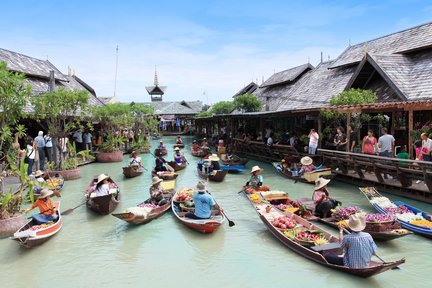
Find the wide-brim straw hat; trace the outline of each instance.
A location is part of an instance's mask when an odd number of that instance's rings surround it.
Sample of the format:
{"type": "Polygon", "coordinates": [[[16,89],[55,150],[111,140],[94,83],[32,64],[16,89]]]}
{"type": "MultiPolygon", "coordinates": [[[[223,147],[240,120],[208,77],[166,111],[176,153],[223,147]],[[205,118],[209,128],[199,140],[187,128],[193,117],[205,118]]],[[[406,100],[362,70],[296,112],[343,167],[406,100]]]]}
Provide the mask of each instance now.
{"type": "Polygon", "coordinates": [[[163,143],[163,140],[158,141],[161,143],[163,143]]]}
{"type": "Polygon", "coordinates": [[[155,175],[152,179],[152,185],[158,184],[159,183],[163,181],[164,180],[156,176],[155,175]]]}
{"type": "Polygon", "coordinates": [[[212,154],[209,158],[210,161],[219,161],[220,159],[217,154],[212,154]]]}
{"type": "Polygon", "coordinates": [[[98,184],[105,180],[105,179],[109,179],[107,178],[111,177],[105,174],[101,174],[97,177],[97,181],[96,184],[98,184]]]}
{"type": "Polygon", "coordinates": [[[138,155],[138,151],[135,150],[131,152],[130,157],[134,157],[132,156],[136,155],[134,156],[138,155]]]}
{"type": "Polygon", "coordinates": [[[326,186],[331,180],[330,179],[326,179],[321,177],[316,180],[315,181],[315,190],[318,190],[326,186]]]}
{"type": "Polygon", "coordinates": [[[40,194],[39,199],[43,199],[47,197],[51,196],[55,193],[51,190],[47,189],[42,189],[40,194]]]}
{"type": "Polygon", "coordinates": [[[364,230],[366,226],[366,223],[364,218],[355,214],[350,216],[348,221],[348,225],[351,230],[355,232],[359,232],[364,230]]]}
{"type": "Polygon", "coordinates": [[[180,151],[180,148],[179,147],[175,147],[174,150],[175,151],[180,151]]]}
{"type": "Polygon", "coordinates": [[[263,169],[256,165],[257,166],[253,166],[250,172],[251,173],[253,173],[257,171],[262,171],[263,169]]]}
{"type": "Polygon", "coordinates": [[[198,192],[202,192],[207,190],[207,188],[204,182],[203,181],[199,181],[195,187],[195,188],[198,192]]]}
{"type": "Polygon", "coordinates": [[[312,164],[313,162],[312,158],[308,157],[310,156],[304,156],[306,157],[302,157],[300,161],[302,165],[303,165],[307,166],[312,164]]]}
{"type": "Polygon", "coordinates": [[[44,175],[46,173],[44,171],[38,170],[37,170],[34,175],[35,177],[39,177],[44,175]]]}

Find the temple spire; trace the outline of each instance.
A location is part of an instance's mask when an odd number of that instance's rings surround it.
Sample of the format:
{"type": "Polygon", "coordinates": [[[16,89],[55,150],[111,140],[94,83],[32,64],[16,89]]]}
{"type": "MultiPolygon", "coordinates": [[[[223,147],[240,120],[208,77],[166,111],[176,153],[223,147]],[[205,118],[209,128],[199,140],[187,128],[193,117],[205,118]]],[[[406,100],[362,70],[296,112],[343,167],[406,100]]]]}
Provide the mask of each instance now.
{"type": "Polygon", "coordinates": [[[157,86],[159,85],[157,73],[157,68],[155,65],[155,69],[154,82],[154,86],[158,87],[157,86]]]}

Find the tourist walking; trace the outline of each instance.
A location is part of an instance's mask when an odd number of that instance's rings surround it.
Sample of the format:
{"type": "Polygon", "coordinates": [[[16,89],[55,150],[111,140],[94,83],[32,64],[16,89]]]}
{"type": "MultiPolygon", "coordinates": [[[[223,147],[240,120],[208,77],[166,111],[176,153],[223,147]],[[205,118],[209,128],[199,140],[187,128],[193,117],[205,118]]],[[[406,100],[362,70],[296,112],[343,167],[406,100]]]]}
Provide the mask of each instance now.
{"type": "Polygon", "coordinates": [[[318,147],[319,135],[315,130],[316,129],[311,129],[309,135],[308,134],[309,140],[308,154],[315,155],[318,147]]]}
{"type": "Polygon", "coordinates": [[[347,141],[346,135],[344,134],[344,130],[342,127],[338,127],[337,130],[337,132],[334,139],[334,143],[336,146],[336,150],[339,151],[346,151],[346,147],[347,141]]]}
{"type": "Polygon", "coordinates": [[[39,170],[46,170],[44,169],[45,159],[45,149],[46,145],[45,144],[45,140],[43,136],[43,131],[39,131],[38,134],[38,135],[35,139],[36,146],[38,154],[39,162],[39,170]]]}
{"type": "Polygon", "coordinates": [[[374,136],[373,130],[369,130],[367,135],[363,138],[362,153],[371,155],[376,153],[377,149],[377,140],[374,136]]]}
{"type": "Polygon", "coordinates": [[[49,133],[48,131],[47,133],[44,137],[45,143],[45,148],[46,158],[48,158],[48,162],[52,162],[53,160],[53,145],[52,138],[49,133]]]}
{"type": "Polygon", "coordinates": [[[354,130],[354,128],[352,124],[351,123],[348,127],[348,132],[350,136],[349,143],[349,152],[354,152],[354,149],[357,143],[357,134],[354,130]]]}
{"type": "Polygon", "coordinates": [[[33,141],[32,137],[28,136],[26,138],[26,155],[24,161],[25,162],[27,162],[28,166],[27,171],[27,175],[31,175],[33,170],[34,160],[35,162],[36,150],[35,152],[36,148],[35,141],[33,141]]]}
{"type": "Polygon", "coordinates": [[[422,150],[421,152],[423,156],[423,161],[431,161],[432,143],[432,139],[430,139],[426,133],[422,133],[421,135],[422,145],[422,150]]]}
{"type": "MultiPolygon", "coordinates": [[[[379,150],[378,155],[384,157],[392,157],[392,151],[394,150],[394,146],[395,140],[393,136],[387,133],[387,128],[382,128],[381,131],[382,135],[378,140],[378,146],[379,150]]],[[[388,179],[387,174],[384,174],[384,179],[388,179]]]]}

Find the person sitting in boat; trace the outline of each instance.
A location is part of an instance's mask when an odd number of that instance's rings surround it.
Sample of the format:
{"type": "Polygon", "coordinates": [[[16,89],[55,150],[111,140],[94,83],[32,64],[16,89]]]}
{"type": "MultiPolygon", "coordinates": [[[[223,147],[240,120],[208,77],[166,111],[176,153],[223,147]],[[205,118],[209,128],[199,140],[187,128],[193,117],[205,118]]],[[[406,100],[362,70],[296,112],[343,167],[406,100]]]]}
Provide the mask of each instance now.
{"type": "Polygon", "coordinates": [[[281,162],[281,167],[283,172],[289,171],[290,169],[289,170],[289,165],[287,161],[284,159],[282,159],[281,162]]]}
{"type": "Polygon", "coordinates": [[[201,149],[209,149],[208,143],[206,138],[203,138],[203,140],[201,144],[201,149]]]}
{"type": "Polygon", "coordinates": [[[223,212],[222,208],[216,203],[214,199],[210,194],[206,193],[207,191],[206,185],[203,181],[199,181],[195,188],[197,193],[193,195],[194,205],[195,203],[195,208],[194,212],[186,212],[185,217],[192,219],[208,219],[212,216],[212,211],[211,211],[213,207],[221,213],[223,212]]]}
{"type": "Polygon", "coordinates": [[[131,157],[130,166],[136,169],[144,167],[142,165],[142,161],[141,157],[138,156],[138,151],[133,151],[130,156],[131,157]]]}
{"type": "Polygon", "coordinates": [[[247,186],[257,191],[269,191],[270,189],[271,188],[267,186],[263,186],[263,176],[259,174],[264,170],[258,166],[253,166],[253,167],[251,170],[249,178],[246,184],[246,186],[247,186]]]}
{"type": "Polygon", "coordinates": [[[209,161],[208,173],[210,174],[214,172],[215,171],[220,170],[220,166],[219,161],[220,160],[217,154],[211,154],[208,158],[207,160],[209,161]]]}
{"type": "Polygon", "coordinates": [[[315,206],[315,215],[321,218],[327,218],[331,216],[331,210],[342,203],[329,197],[329,193],[327,189],[327,185],[331,180],[320,177],[315,182],[315,187],[312,198],[314,202],[315,206]]]}
{"type": "Polygon", "coordinates": [[[354,215],[350,215],[348,222],[348,226],[353,233],[343,236],[343,227],[340,226],[339,241],[340,239],[342,248],[345,252],[343,257],[341,257],[331,254],[325,257],[329,262],[333,264],[346,266],[352,269],[360,269],[367,268],[371,260],[372,256],[376,254],[377,247],[373,239],[369,233],[363,232],[366,226],[365,220],[362,216],[354,215]]]}
{"type": "Polygon", "coordinates": [[[149,189],[149,193],[151,197],[150,202],[151,200],[151,203],[156,205],[161,206],[167,203],[166,199],[163,196],[163,188],[161,184],[160,183],[164,181],[155,175],[152,179],[152,184],[150,188],[149,189]]]}
{"type": "Polygon", "coordinates": [[[180,153],[180,149],[181,148],[177,147],[173,150],[175,151],[174,155],[174,159],[177,164],[182,164],[186,162],[185,156],[180,153]]]}
{"type": "Polygon", "coordinates": [[[199,152],[200,148],[200,147],[195,139],[194,141],[193,139],[192,150],[195,152],[199,152]]]}
{"type": "Polygon", "coordinates": [[[177,136],[176,144],[183,144],[183,143],[182,139],[180,135],[177,136]]]}
{"type": "Polygon", "coordinates": [[[158,172],[168,171],[167,167],[164,164],[168,162],[163,158],[162,153],[160,153],[156,156],[158,157],[155,160],[155,171],[158,172]]]}
{"type": "Polygon", "coordinates": [[[33,190],[35,194],[40,194],[43,188],[42,186],[46,183],[44,177],[43,177],[45,173],[43,171],[39,170],[37,170],[34,174],[34,186],[33,190]]]}
{"type": "Polygon", "coordinates": [[[303,157],[302,157],[300,161],[301,165],[302,165],[299,171],[299,174],[302,174],[314,171],[316,168],[311,157],[307,156],[303,157]]]}
{"type": "Polygon", "coordinates": [[[161,140],[157,148],[161,150],[165,150],[166,148],[166,147],[163,142],[162,140],[161,140]]]}
{"type": "Polygon", "coordinates": [[[22,212],[26,213],[38,207],[40,212],[40,213],[33,215],[32,217],[35,222],[39,224],[44,224],[58,219],[57,208],[55,207],[51,197],[55,193],[51,190],[47,189],[42,189],[41,194],[38,199],[34,202],[32,206],[31,206],[22,212]]]}
{"type": "Polygon", "coordinates": [[[104,196],[109,194],[110,189],[110,185],[109,176],[105,174],[100,174],[97,179],[95,191],[95,197],[104,196]]]}

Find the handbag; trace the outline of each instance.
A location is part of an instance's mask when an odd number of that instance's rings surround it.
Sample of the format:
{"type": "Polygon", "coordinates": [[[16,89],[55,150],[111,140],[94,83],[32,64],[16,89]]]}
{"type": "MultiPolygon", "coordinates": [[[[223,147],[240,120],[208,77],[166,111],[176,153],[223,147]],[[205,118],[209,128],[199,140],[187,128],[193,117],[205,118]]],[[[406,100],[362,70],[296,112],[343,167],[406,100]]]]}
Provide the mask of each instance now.
{"type": "Polygon", "coordinates": [[[28,156],[26,152],[26,156],[24,158],[24,163],[27,164],[29,163],[29,158],[34,152],[34,150],[32,150],[32,151],[28,156]]]}

